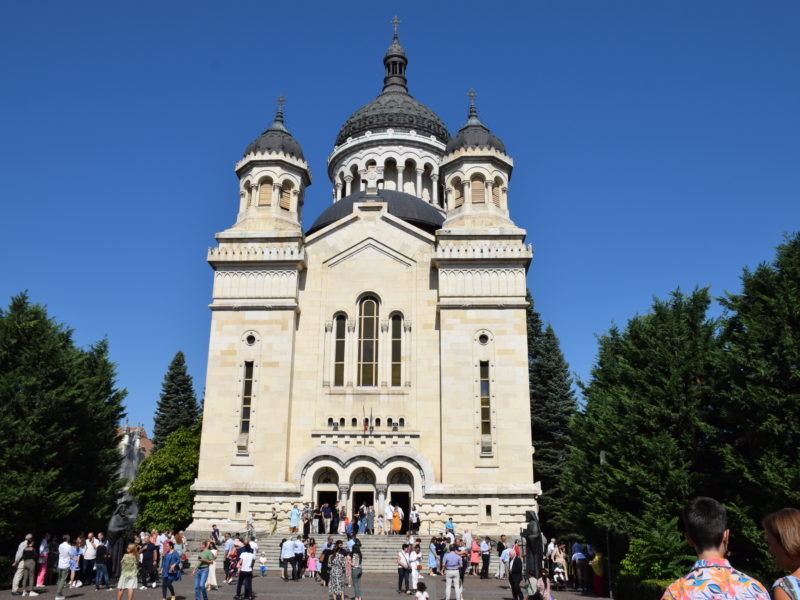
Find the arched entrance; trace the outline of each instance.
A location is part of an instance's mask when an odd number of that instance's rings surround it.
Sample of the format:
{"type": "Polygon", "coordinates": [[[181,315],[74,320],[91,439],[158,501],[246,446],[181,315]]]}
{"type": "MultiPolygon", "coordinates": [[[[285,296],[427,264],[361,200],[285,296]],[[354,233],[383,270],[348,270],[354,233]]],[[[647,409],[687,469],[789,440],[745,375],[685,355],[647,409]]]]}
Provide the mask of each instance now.
{"type": "Polygon", "coordinates": [[[376,500],[376,477],[374,472],[367,468],[362,467],[355,470],[351,477],[351,487],[350,485],[351,497],[350,505],[352,513],[358,511],[362,505],[366,507],[375,506],[376,500]]]}
{"type": "Polygon", "coordinates": [[[387,496],[393,506],[399,506],[402,510],[403,518],[401,524],[401,533],[406,533],[409,528],[409,516],[413,503],[413,477],[407,469],[399,467],[391,471],[387,479],[388,485],[387,496]]]}
{"type": "Polygon", "coordinates": [[[317,506],[322,506],[327,503],[330,507],[334,507],[339,500],[339,489],[338,484],[339,480],[338,475],[335,470],[329,467],[324,467],[315,473],[313,483],[314,497],[314,501],[317,506]]]}

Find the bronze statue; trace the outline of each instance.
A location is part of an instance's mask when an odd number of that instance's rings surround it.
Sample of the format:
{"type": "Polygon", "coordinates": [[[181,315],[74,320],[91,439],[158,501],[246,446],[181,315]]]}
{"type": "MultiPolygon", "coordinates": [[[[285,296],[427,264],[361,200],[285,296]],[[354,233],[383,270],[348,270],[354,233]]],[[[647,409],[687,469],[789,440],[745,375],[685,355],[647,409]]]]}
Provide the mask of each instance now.
{"type": "Polygon", "coordinates": [[[534,511],[530,510],[526,512],[527,527],[524,532],[527,553],[526,560],[526,569],[528,577],[535,577],[537,580],[541,574],[542,557],[543,555],[542,534],[537,515],[534,511]]]}

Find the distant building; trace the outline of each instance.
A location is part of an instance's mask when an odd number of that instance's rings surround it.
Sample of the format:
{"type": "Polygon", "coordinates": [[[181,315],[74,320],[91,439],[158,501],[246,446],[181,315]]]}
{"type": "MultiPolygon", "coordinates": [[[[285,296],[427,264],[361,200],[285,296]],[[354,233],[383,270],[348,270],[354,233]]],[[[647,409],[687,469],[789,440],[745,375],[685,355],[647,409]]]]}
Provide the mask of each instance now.
{"type": "Polygon", "coordinates": [[[128,448],[132,443],[134,452],[139,461],[147,457],[152,453],[153,445],[146,432],[143,426],[133,427],[126,426],[117,428],[117,435],[120,438],[119,447],[122,454],[126,455],[128,448]]]}

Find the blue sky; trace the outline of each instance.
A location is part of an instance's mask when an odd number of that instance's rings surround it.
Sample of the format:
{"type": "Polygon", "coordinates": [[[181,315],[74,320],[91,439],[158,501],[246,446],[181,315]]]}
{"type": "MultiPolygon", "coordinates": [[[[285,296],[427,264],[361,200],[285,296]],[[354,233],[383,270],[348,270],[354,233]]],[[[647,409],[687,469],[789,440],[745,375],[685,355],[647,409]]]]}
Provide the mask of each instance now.
{"type": "Polygon", "coordinates": [[[466,119],[468,89],[474,86],[481,120],[503,139],[516,164],[508,195],[513,219],[527,230],[535,255],[528,279],[539,312],[554,326],[573,372],[587,379],[596,354],[596,337],[614,323],[622,324],[677,287],[711,286],[713,295],[738,290],[741,269],[771,258],[784,233],[800,229],[800,4],[793,2],[684,1],[662,2],[577,0],[504,3],[468,2],[339,3],[291,2],[5,2],[0,10],[0,195],[2,206],[0,302],[23,290],[76,330],[76,340],[83,345],[107,336],[127,397],[129,420],[150,426],[164,372],[176,350],[184,350],[199,394],[204,386],[212,273],[204,258],[215,234],[234,223],[239,193],[233,167],[245,147],[271,122],[278,93],[287,95],[286,124],[303,146],[314,177],[303,212],[306,228],[331,200],[325,161],[340,126],[352,112],[378,95],[382,82],[382,56],[391,39],[390,17],[399,13],[411,94],[437,112],[454,133],[466,119]]]}

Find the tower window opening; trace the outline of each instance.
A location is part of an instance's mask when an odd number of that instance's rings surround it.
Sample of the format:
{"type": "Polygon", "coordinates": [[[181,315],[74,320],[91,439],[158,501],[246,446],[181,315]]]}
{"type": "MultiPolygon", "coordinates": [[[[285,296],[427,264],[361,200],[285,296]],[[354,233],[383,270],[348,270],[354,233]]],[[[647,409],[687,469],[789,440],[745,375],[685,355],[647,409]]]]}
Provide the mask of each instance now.
{"type": "Polygon", "coordinates": [[[480,361],[479,366],[480,400],[480,412],[481,420],[480,424],[481,444],[481,454],[491,454],[492,450],[492,442],[491,431],[492,427],[491,416],[490,370],[488,361],[480,361]]]}
{"type": "Polygon", "coordinates": [[[485,180],[481,177],[476,177],[471,180],[470,188],[471,190],[471,202],[474,204],[481,204],[485,203],[485,180]]]}
{"type": "Polygon", "coordinates": [[[240,434],[244,436],[248,435],[250,430],[252,401],[253,381],[254,364],[251,360],[244,363],[244,373],[242,397],[240,421],[240,434]]]}
{"type": "Polygon", "coordinates": [[[455,179],[452,183],[454,194],[454,208],[458,208],[462,206],[464,202],[463,191],[463,185],[460,179],[455,179]]]}
{"type": "Polygon", "coordinates": [[[492,201],[497,207],[501,207],[501,200],[500,196],[501,192],[502,182],[498,177],[494,181],[492,189],[492,201]]]}
{"type": "Polygon", "coordinates": [[[291,210],[291,201],[293,185],[290,181],[284,181],[281,187],[280,202],[280,208],[284,210],[291,210]]]}
{"type": "Polygon", "coordinates": [[[258,192],[258,206],[270,206],[272,201],[273,185],[272,179],[268,178],[261,181],[259,185],[258,192]]]}

